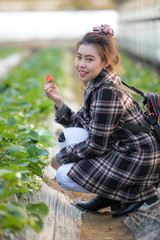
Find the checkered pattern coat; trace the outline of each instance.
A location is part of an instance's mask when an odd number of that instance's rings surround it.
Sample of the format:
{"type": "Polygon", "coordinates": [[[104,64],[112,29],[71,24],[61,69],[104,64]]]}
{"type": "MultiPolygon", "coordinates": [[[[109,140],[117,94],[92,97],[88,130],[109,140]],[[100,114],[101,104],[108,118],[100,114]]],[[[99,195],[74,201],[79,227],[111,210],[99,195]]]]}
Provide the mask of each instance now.
{"type": "Polygon", "coordinates": [[[157,195],[156,187],[160,179],[159,171],[160,157],[160,146],[152,135],[141,132],[137,134],[127,129],[117,127],[118,122],[121,120],[132,123],[149,126],[139,105],[131,95],[123,91],[107,85],[106,83],[111,82],[121,85],[121,81],[114,71],[106,72],[102,71],[93,81],[90,86],[86,89],[84,96],[84,103],[81,109],[75,114],[67,105],[63,104],[62,109],[56,110],[55,117],[55,121],[66,127],[82,127],[89,131],[89,136],[86,141],[75,145],[69,146],[60,150],[59,155],[60,159],[63,164],[73,162],[75,163],[67,175],[73,180],[89,191],[108,198],[126,202],[142,201],[157,195]]]}

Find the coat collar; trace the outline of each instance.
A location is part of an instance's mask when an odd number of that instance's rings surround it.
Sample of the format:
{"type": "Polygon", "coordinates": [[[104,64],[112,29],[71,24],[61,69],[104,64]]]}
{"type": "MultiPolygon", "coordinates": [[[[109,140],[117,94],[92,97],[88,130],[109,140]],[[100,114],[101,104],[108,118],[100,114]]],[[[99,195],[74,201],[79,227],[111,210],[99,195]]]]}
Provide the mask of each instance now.
{"type": "Polygon", "coordinates": [[[89,86],[90,87],[88,87],[90,91],[96,88],[98,88],[103,84],[109,82],[113,82],[117,84],[120,84],[121,82],[120,78],[119,78],[114,70],[108,70],[104,71],[102,70],[99,75],[95,78],[89,86]]]}

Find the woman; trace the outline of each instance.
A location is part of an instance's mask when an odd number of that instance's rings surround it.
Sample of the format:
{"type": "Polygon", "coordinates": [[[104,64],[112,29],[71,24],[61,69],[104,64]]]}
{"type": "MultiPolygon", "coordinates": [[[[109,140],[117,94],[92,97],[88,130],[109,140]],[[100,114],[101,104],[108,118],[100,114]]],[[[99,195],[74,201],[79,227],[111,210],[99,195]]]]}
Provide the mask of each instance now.
{"type": "Polygon", "coordinates": [[[123,123],[134,123],[143,126],[150,127],[139,105],[131,95],[115,87],[115,84],[122,85],[121,80],[117,75],[115,70],[119,65],[120,58],[116,48],[116,43],[113,37],[114,32],[109,25],[102,25],[93,28],[93,32],[87,33],[77,45],[75,65],[80,81],[87,85],[84,97],[84,103],[81,109],[75,114],[62,100],[59,91],[55,85],[51,83],[45,83],[44,90],[46,94],[55,104],[55,120],[66,128],[71,127],[79,127],[88,130],[88,138],[82,142],[64,147],[57,155],[57,161],[62,165],[57,171],[57,179],[60,185],[64,188],[71,191],[90,192],[98,194],[88,202],[79,202],[75,205],[82,209],[93,211],[97,211],[106,207],[111,207],[113,217],[121,216],[136,210],[144,203],[151,204],[158,200],[156,188],[159,182],[159,170],[160,148],[154,136],[141,132],[136,133],[133,129],[124,128],[123,123]]]}

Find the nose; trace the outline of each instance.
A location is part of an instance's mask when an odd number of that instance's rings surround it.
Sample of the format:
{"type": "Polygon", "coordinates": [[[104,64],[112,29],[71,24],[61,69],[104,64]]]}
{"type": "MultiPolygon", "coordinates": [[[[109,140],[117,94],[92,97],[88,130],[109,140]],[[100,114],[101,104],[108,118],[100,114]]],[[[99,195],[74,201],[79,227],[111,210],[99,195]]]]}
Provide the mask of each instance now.
{"type": "Polygon", "coordinates": [[[79,66],[84,68],[86,65],[85,60],[83,59],[81,59],[80,63],[79,61],[79,66]]]}

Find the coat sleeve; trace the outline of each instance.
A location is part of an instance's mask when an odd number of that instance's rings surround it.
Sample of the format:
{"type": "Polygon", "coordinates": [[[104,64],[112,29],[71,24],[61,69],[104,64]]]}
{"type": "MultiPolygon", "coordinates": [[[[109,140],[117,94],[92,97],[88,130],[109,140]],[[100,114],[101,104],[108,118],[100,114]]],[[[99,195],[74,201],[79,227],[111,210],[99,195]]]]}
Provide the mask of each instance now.
{"type": "Polygon", "coordinates": [[[62,107],[59,109],[58,109],[55,107],[54,106],[55,110],[55,121],[60,124],[64,127],[66,127],[75,126],[78,118],[78,114],[77,114],[73,111],[64,103],[63,103],[62,107]]]}
{"type": "Polygon", "coordinates": [[[89,136],[85,141],[78,144],[68,146],[60,150],[59,155],[61,162],[65,164],[65,163],[74,162],[84,159],[89,159],[97,157],[95,156],[100,156],[104,154],[108,145],[109,136],[110,137],[114,131],[116,127],[118,122],[124,113],[123,107],[120,99],[116,92],[112,89],[102,88],[95,93],[91,102],[90,110],[90,114],[91,118],[89,126],[89,136]]]}

